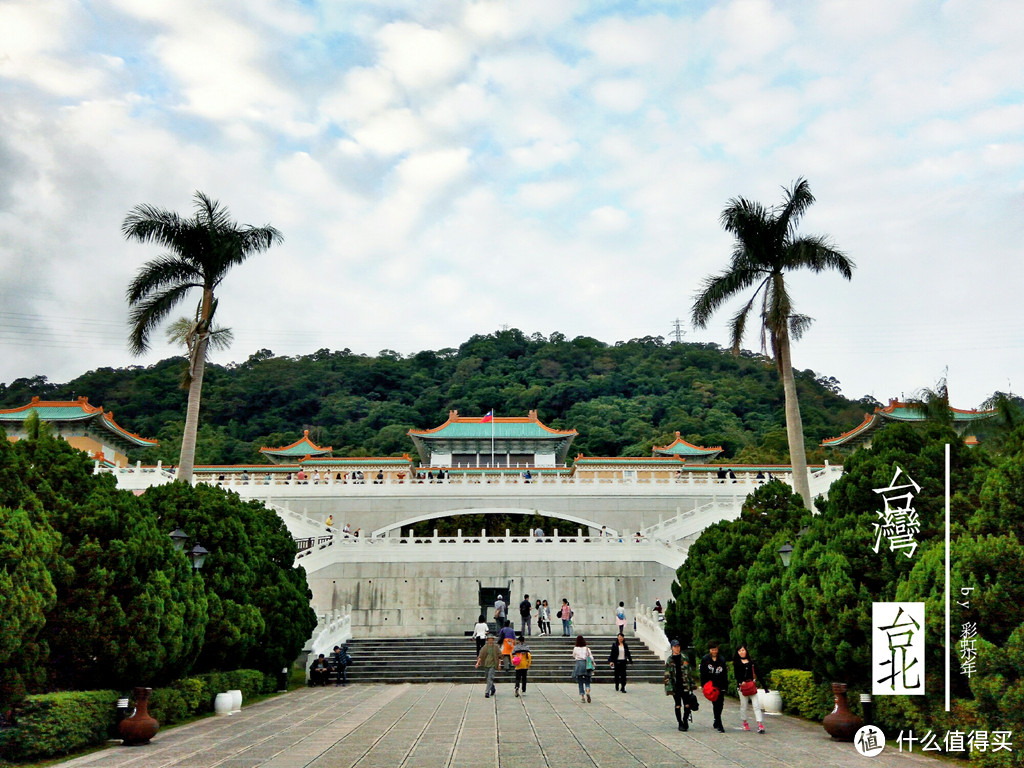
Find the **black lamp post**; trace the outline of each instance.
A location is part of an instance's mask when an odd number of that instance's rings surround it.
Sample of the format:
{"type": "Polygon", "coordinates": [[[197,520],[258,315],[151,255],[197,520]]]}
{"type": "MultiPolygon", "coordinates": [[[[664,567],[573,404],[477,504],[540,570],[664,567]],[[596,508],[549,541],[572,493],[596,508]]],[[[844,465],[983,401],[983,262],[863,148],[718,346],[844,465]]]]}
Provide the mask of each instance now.
{"type": "Polygon", "coordinates": [[[193,571],[199,571],[203,565],[206,557],[210,552],[197,543],[190,552],[189,555],[192,562],[193,571]]]}
{"type": "MultiPolygon", "coordinates": [[[[186,553],[190,560],[194,571],[199,571],[203,566],[206,556],[211,553],[197,542],[194,547],[186,553]]],[[[190,537],[182,529],[178,528],[169,535],[172,540],[174,548],[179,552],[184,551],[185,545],[190,537]]]]}
{"type": "Polygon", "coordinates": [[[178,528],[173,531],[169,536],[172,540],[174,546],[177,551],[182,551],[185,543],[189,537],[182,529],[178,528]]]}
{"type": "Polygon", "coordinates": [[[788,568],[790,564],[792,553],[794,549],[788,541],[787,543],[778,549],[778,554],[780,555],[784,568],[788,568]]]}

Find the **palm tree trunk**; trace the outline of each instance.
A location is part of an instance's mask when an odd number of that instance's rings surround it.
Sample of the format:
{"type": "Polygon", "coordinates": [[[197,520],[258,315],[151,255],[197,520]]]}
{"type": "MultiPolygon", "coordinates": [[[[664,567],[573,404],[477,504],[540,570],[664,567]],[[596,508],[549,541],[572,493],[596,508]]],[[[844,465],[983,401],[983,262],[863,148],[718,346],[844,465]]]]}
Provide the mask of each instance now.
{"type": "Polygon", "coordinates": [[[779,355],[778,366],[784,389],[787,432],[794,489],[802,498],[806,507],[813,512],[814,508],[810,492],[807,468],[806,451],[798,398],[791,360],[789,333],[785,329],[778,340],[779,355]]]}
{"type": "Polygon", "coordinates": [[[201,312],[200,330],[196,342],[195,361],[190,381],[185,424],[179,460],[177,480],[192,484],[202,387],[209,336],[205,331],[209,323],[208,315],[212,304],[212,291],[204,289],[203,306],[201,312]]]}

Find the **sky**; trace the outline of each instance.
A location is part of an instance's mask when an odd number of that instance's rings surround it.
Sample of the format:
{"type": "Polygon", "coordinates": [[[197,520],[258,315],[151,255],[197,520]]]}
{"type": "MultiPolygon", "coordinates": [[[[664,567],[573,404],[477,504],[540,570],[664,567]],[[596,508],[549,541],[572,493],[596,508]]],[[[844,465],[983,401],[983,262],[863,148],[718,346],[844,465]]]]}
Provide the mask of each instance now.
{"type": "MultiPolygon", "coordinates": [[[[260,348],[295,356],[326,348],[370,354],[446,348],[505,327],[614,341],[671,334],[678,319],[688,341],[728,344],[727,321],[741,302],[728,304],[703,331],[688,322],[701,279],[726,267],[733,247],[718,218],[732,197],[776,205],[797,178],[806,178],[817,200],[801,221],[800,233],[826,235],[858,265],[850,282],[835,273],[794,273],[789,282],[798,310],[816,321],[793,349],[794,367],[837,378],[847,397],[904,398],[946,376],[952,405],[977,408],[994,391],[1024,392],[1024,257],[1024,5],[1017,0],[857,0],[689,2],[387,0],[336,2],[273,0],[0,0],[0,382],[41,375],[60,383],[95,368],[147,365],[178,352],[158,334],[148,355],[130,356],[125,291],[134,273],[160,249],[124,240],[120,224],[142,202],[190,216],[197,189],[222,202],[240,224],[275,225],[285,242],[233,269],[220,288],[218,318],[236,338],[215,362],[243,361],[260,348]]],[[[192,313],[199,296],[180,306],[175,318],[192,313]]]]}

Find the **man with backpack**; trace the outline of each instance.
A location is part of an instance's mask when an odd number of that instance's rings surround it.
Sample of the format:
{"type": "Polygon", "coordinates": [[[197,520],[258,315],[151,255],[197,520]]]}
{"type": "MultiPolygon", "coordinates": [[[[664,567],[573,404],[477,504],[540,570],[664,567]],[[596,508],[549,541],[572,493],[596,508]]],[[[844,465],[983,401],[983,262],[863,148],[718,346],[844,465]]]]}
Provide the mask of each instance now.
{"type": "Polygon", "coordinates": [[[532,634],[532,622],[531,618],[532,612],[532,605],[528,594],[525,594],[522,602],[520,603],[519,610],[521,618],[521,633],[528,636],[532,634]]]}
{"type": "Polygon", "coordinates": [[[332,653],[332,660],[337,672],[337,685],[343,686],[347,686],[347,667],[353,662],[347,650],[347,645],[340,646],[335,646],[332,653]]]}

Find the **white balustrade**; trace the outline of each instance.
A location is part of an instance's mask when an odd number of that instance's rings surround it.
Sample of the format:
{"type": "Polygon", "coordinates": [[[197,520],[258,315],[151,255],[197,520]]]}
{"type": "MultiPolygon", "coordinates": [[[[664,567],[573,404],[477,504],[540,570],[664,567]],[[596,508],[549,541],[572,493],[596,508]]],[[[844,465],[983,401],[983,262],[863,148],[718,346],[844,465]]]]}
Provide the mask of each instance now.
{"type": "Polygon", "coordinates": [[[313,658],[322,653],[326,656],[330,654],[335,645],[342,645],[352,639],[351,620],[352,605],[347,603],[343,608],[318,615],[318,623],[314,631],[308,647],[313,658]]]}
{"type": "Polygon", "coordinates": [[[663,628],[663,621],[658,618],[654,611],[643,604],[637,598],[634,611],[636,628],[636,636],[651,650],[664,660],[668,657],[671,652],[670,641],[663,628]]]}

